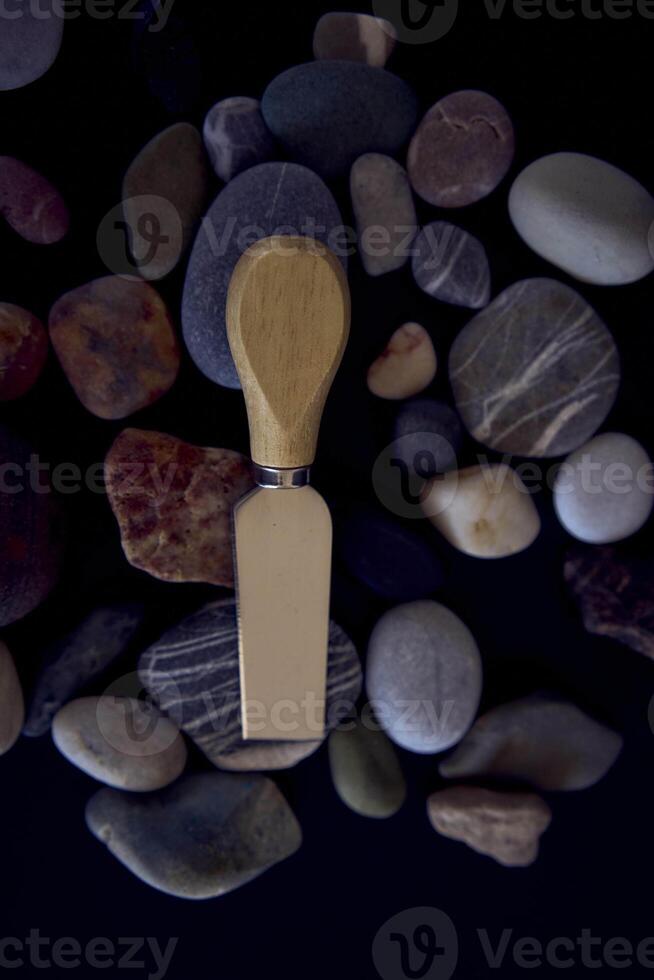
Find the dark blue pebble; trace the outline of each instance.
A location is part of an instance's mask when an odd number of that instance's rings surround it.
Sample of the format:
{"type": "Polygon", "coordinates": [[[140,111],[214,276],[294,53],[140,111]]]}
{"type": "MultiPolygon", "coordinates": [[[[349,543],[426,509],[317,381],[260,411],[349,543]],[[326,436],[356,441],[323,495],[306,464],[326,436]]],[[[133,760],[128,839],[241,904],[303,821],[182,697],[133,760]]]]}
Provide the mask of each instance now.
{"type": "Polygon", "coordinates": [[[395,457],[404,461],[410,472],[425,478],[458,468],[458,458],[464,439],[463,427],[456,412],[446,404],[432,399],[418,399],[404,404],[396,417],[394,428],[394,437],[396,441],[393,447],[395,457]]]}

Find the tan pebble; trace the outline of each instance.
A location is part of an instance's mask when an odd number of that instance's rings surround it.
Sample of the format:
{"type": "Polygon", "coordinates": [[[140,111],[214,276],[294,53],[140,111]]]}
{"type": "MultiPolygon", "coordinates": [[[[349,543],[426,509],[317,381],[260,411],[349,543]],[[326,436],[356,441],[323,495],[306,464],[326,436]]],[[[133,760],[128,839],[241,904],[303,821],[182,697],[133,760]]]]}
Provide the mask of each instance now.
{"type": "Polygon", "coordinates": [[[24,719],[24,703],[22,689],[12,656],[6,645],[0,640],[0,755],[4,754],[12,748],[20,734],[24,719]]]}
{"type": "Polygon", "coordinates": [[[541,522],[532,498],[517,472],[504,464],[495,464],[491,466],[475,466],[434,478],[424,489],[422,507],[427,517],[452,546],[470,556],[482,558],[502,558],[521,552],[532,544],[540,532],[541,522]]]}
{"type": "Polygon", "coordinates": [[[408,398],[419,393],[429,386],[435,377],[437,369],[437,357],[431,338],[425,329],[417,323],[407,323],[396,331],[391,338],[385,350],[369,369],[367,382],[369,389],[373,394],[384,399],[397,400],[408,398]]]}
{"type": "Polygon", "coordinates": [[[314,35],[314,55],[317,60],[338,60],[359,61],[375,67],[383,68],[395,48],[397,37],[396,31],[390,21],[365,14],[341,12],[330,12],[321,17],[316,27],[314,35]]]}

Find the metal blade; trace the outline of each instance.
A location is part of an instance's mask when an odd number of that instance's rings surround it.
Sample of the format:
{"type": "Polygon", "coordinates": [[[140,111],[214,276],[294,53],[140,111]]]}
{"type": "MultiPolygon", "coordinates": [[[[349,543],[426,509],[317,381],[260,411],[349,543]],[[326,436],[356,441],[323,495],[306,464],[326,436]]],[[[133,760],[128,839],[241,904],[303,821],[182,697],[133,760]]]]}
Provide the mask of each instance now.
{"type": "Polygon", "coordinates": [[[320,495],[310,485],[297,489],[257,489],[239,503],[234,510],[235,546],[239,618],[240,665],[243,738],[253,740],[314,740],[323,736],[328,651],[332,526],[329,510],[320,495]]]}

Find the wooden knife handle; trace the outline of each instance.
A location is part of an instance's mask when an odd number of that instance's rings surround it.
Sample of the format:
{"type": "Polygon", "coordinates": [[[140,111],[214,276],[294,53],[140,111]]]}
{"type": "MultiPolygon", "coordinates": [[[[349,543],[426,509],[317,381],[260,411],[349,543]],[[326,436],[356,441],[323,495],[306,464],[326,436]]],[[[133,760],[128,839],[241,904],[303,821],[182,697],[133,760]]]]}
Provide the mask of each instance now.
{"type": "Polygon", "coordinates": [[[237,264],[229,288],[227,302],[227,326],[229,343],[245,396],[249,422],[252,460],[259,466],[282,469],[308,467],[314,462],[319,428],[327,396],[345,349],[349,333],[351,310],[347,278],[340,262],[326,246],[314,239],[286,236],[278,236],[261,240],[246,251],[237,264]]]}

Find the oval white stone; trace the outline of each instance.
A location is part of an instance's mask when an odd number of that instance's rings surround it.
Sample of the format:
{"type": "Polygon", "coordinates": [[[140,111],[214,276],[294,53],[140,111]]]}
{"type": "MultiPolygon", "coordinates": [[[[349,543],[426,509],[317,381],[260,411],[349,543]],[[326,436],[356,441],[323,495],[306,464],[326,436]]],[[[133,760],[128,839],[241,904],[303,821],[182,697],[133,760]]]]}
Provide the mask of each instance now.
{"type": "Polygon", "coordinates": [[[654,501],[654,481],[651,461],[642,446],[630,436],[618,433],[605,433],[594,438],[568,457],[559,471],[554,487],[554,504],[557,515],[564,528],[575,538],[591,544],[606,544],[622,540],[637,532],[649,518],[654,501]]]}
{"type": "Polygon", "coordinates": [[[515,229],[533,251],[579,280],[600,285],[615,285],[635,282],[654,270],[654,258],[648,247],[648,233],[654,218],[654,199],[642,185],[623,171],[602,160],[584,154],[563,152],[546,156],[529,165],[515,180],[509,196],[509,213],[515,229]]]}

